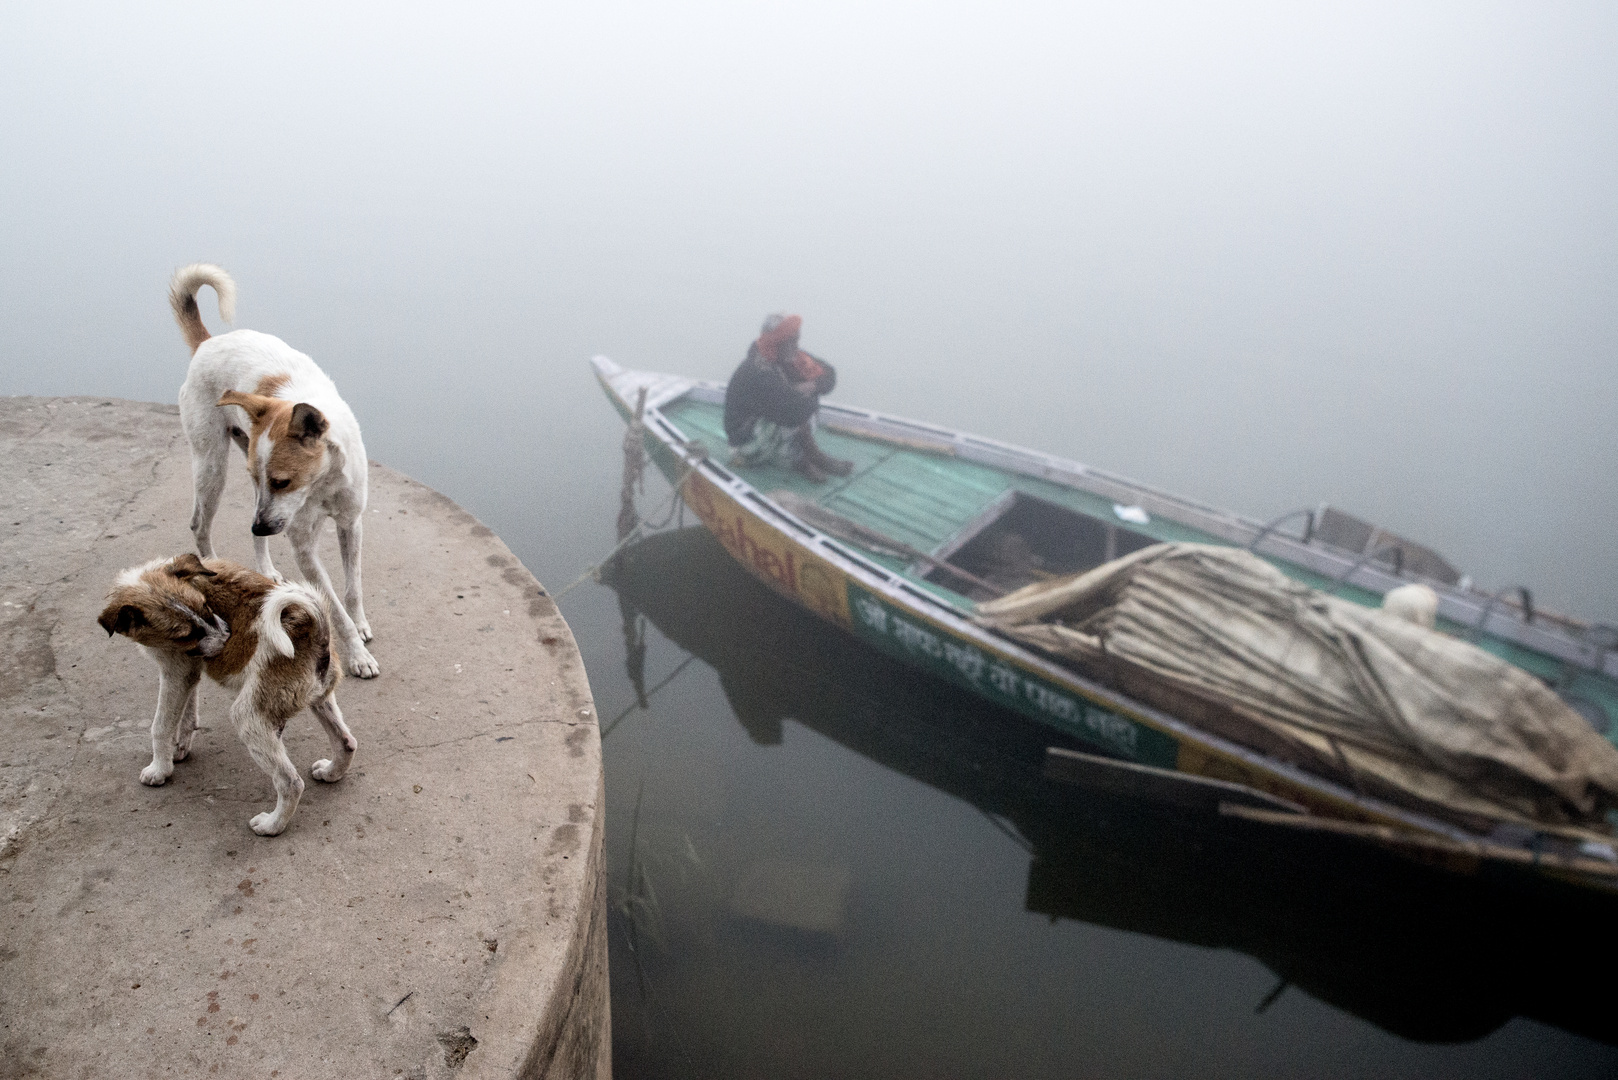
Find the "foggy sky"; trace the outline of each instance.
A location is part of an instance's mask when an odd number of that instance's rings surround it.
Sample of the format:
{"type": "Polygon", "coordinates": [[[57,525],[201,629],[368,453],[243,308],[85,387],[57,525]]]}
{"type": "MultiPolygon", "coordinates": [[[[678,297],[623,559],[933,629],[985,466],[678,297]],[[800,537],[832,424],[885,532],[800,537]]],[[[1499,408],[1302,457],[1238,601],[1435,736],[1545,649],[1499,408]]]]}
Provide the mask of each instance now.
{"type": "Polygon", "coordinates": [[[0,392],[174,399],[186,361],[162,297],[168,272],[198,258],[222,263],[242,285],[239,324],[276,333],[322,362],[361,417],[370,454],[439,486],[483,515],[501,490],[546,498],[556,538],[580,537],[563,518],[585,480],[574,456],[616,444],[615,422],[585,368],[598,351],[627,364],[725,378],[768,310],[803,313],[805,346],[839,365],[839,399],[966,428],[1068,456],[1261,518],[1327,500],[1436,547],[1485,584],[1528,583],[1546,605],[1618,621],[1618,454],[1611,415],[1618,398],[1618,15],[1607,5],[1102,5],[820,5],[481,7],[7,5],[0,22],[0,392]]]}

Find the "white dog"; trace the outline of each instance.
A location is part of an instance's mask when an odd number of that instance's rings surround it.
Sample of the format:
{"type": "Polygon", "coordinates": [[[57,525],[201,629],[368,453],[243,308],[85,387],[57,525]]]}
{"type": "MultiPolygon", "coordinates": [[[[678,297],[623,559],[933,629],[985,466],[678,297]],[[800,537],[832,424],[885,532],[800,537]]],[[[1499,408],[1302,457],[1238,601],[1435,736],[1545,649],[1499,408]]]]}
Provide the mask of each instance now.
{"type": "Polygon", "coordinates": [[[275,582],[244,567],[218,559],[203,562],[190,553],[169,560],[159,559],[120,573],[98,621],[108,634],[120,633],[141,644],[160,668],[159,700],[151,731],[153,760],[139,775],[143,785],[161,786],[188,755],[198,724],[198,687],[203,672],[237,694],[230,710],[232,723],[254,761],[271,778],[278,798],[274,810],[252,816],[249,827],[261,835],[274,836],[286,829],[305,787],[284,746],[281,733],[289,719],[307,706],[322,723],[332,746],[332,757],[315,762],[310,772],[318,780],[333,784],[344,776],[358,746],[338,707],[335,692],[342,672],[334,660],[331,625],[322,596],[306,584],[275,582]]]}
{"type": "Polygon", "coordinates": [[[234,441],[245,453],[257,500],[252,528],[257,571],[279,581],[269,553],[268,537],[285,531],[304,579],[320,588],[328,598],[349,672],[364,679],[377,676],[380,667],[363,644],[373,637],[363,609],[361,578],[362,523],[367,500],[367,458],[357,422],[331,381],[312,360],[275,337],[244,329],[212,338],[201,321],[195,294],[205,284],[216,290],[222,319],[234,319],[235,282],[216,265],[196,263],[176,271],[170,283],[170,303],[193,356],[179,399],[182,426],[191,446],[194,485],[193,534],[201,557],[212,558],[211,527],[225,482],[229,445],[234,441]],[[317,537],[327,517],[334,519],[347,583],[341,603],[316,552],[317,537]]]}

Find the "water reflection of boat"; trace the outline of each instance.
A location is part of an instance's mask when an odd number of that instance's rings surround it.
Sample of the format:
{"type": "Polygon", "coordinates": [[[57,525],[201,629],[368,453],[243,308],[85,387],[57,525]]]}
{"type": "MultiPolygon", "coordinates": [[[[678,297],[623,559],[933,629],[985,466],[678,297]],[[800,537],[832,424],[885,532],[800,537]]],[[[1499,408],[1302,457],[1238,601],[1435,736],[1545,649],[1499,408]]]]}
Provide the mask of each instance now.
{"type": "Polygon", "coordinates": [[[627,549],[604,573],[630,621],[642,613],[668,638],[714,668],[747,736],[764,745],[777,743],[789,718],[889,768],[967,802],[1008,826],[1030,849],[1027,909],[1205,947],[1239,950],[1277,974],[1277,992],[1290,985],[1407,1038],[1452,1042],[1482,1037],[1513,1016],[1526,1016],[1608,1042],[1618,1042],[1618,1029],[1603,993],[1590,991],[1574,971],[1605,972],[1615,959],[1605,902],[1598,894],[1521,876],[1466,879],[1331,837],[1277,836],[1246,823],[1088,793],[1044,779],[1042,763],[1050,731],[871,652],[850,637],[825,634],[816,620],[748,578],[705,530],[689,529],[652,536],[627,549]]]}
{"type": "MultiPolygon", "coordinates": [[[[1610,890],[1618,876],[1605,824],[1589,806],[1580,819],[1449,814],[1434,808],[1470,792],[1411,753],[1390,772],[1372,773],[1349,759],[1361,751],[1326,733],[1314,758],[1287,758],[1196,713],[1201,704],[1106,659],[1095,671],[976,617],[984,586],[999,588],[1088,568],[1163,541],[1249,547],[1298,583],[1329,588],[1357,604],[1375,606],[1391,588],[1418,579],[1437,590],[1440,624],[1549,683],[1590,722],[1618,738],[1618,656],[1603,631],[1535,612],[1525,591],[1515,606],[1476,591],[1437,554],[1326,507],[1312,512],[1300,538],[1084,466],[936,427],[831,404],[822,405],[827,449],[854,462],[853,476],[820,487],[779,468],[728,469],[707,453],[722,446],[722,387],[674,377],[629,371],[598,357],[595,371],[616,407],[628,416],[643,395],[646,447],[695,513],[742,565],[772,588],[873,646],[1115,758],[1158,770],[1159,775],[1218,781],[1307,814],[1225,807],[1288,828],[1332,828],[1470,872],[1490,863],[1567,877],[1610,890]],[[1421,783],[1390,788],[1372,783],[1401,770],[1445,782],[1452,795],[1423,800],[1421,783]]],[[[1612,750],[1553,698],[1579,735],[1610,756],[1612,750]]]]}

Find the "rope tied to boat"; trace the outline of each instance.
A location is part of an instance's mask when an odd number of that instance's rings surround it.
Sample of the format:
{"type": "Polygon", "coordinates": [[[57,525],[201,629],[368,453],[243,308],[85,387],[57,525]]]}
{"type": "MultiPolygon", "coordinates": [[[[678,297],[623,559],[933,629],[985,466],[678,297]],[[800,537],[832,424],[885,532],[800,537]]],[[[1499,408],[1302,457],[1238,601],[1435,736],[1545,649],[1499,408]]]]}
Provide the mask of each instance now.
{"type": "Polygon", "coordinates": [[[586,581],[599,581],[602,570],[623,550],[644,537],[668,527],[680,512],[683,523],[683,487],[699,462],[707,458],[707,447],[695,440],[682,444],[688,456],[667,498],[645,517],[636,508],[636,493],[644,495],[646,466],[648,462],[644,438],[646,430],[644,419],[646,392],[642,387],[638,394],[635,409],[622,443],[624,459],[619,511],[616,523],[617,542],[609,552],[561,590],[552,594],[553,600],[558,600],[586,581]],[[661,514],[660,520],[647,520],[661,514]]]}
{"type": "Polygon", "coordinates": [[[644,443],[644,411],[646,399],[646,389],[643,385],[639,390],[633,416],[625,431],[622,444],[624,459],[620,498],[620,508],[616,524],[617,539],[621,542],[641,523],[635,506],[635,493],[645,494],[645,480],[644,476],[647,459],[644,443]]]}

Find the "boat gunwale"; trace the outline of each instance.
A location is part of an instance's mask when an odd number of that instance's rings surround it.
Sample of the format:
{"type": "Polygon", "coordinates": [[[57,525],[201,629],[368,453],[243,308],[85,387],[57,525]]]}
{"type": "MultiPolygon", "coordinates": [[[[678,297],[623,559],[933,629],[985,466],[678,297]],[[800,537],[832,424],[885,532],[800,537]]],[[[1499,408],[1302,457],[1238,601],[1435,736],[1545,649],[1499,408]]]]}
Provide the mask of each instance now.
{"type": "MultiPolygon", "coordinates": [[[[1509,604],[1418,574],[1392,574],[1354,554],[1344,554],[1271,530],[1252,519],[1074,461],[996,440],[867,409],[822,401],[821,413],[835,416],[825,426],[879,438],[886,434],[914,449],[953,456],[1119,502],[1133,502],[1155,516],[1160,516],[1245,548],[1260,538],[1256,552],[1347,585],[1381,594],[1412,581],[1430,586],[1439,597],[1438,615],[1456,624],[1478,630],[1484,635],[1592,673],[1618,680],[1618,649],[1600,650],[1557,626],[1523,621],[1509,604]]],[[[686,395],[709,404],[722,404],[725,386],[711,381],[688,379],[678,391],[659,394],[659,407],[686,395]]]]}
{"type": "MultiPolygon", "coordinates": [[[[736,507],[856,580],[859,584],[959,640],[965,640],[1079,694],[1091,702],[1217,756],[1223,756],[1313,794],[1318,799],[1377,820],[1466,843],[1478,841],[1478,835],[1437,818],[1363,794],[1199,728],[1090,679],[976,623],[966,611],[910,583],[900,573],[880,567],[845,550],[844,546],[784,509],[744,479],[717,465],[661,410],[661,406],[683,397],[693,383],[684,388],[667,386],[655,396],[649,392],[642,416],[647,429],[692,472],[699,472],[729,497],[736,507]],[[768,518],[779,517],[795,526],[789,533],[768,518]]],[[[623,369],[603,356],[593,359],[599,381],[627,416],[635,407],[613,382],[614,376],[651,374],[623,369]],[[602,366],[602,361],[618,370],[608,373],[602,366]]]]}

